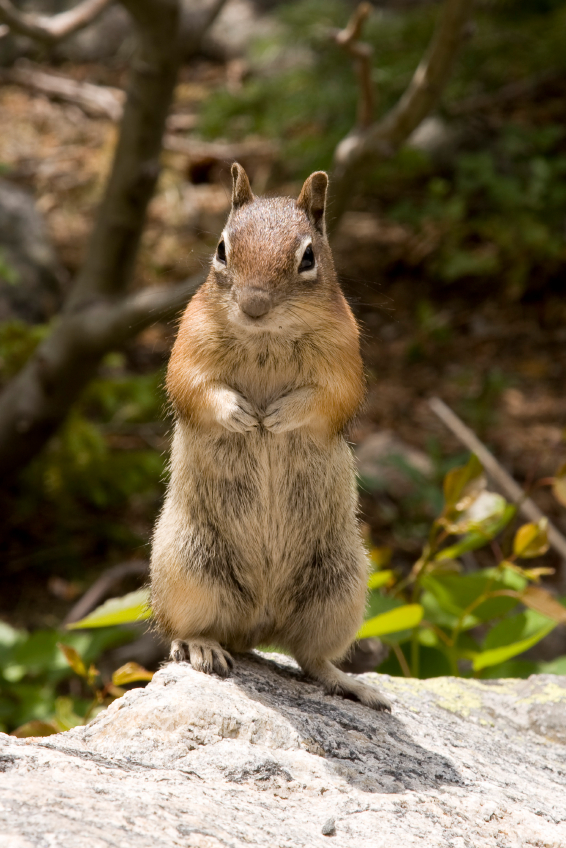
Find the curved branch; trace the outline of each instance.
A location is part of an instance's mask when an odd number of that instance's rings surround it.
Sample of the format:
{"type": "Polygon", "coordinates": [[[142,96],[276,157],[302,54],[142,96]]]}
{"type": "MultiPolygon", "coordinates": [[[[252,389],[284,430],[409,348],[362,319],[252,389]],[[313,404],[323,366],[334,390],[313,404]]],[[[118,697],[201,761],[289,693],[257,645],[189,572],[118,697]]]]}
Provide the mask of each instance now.
{"type": "Polygon", "coordinates": [[[333,33],[334,39],[339,46],[343,48],[353,57],[356,67],[360,91],[359,95],[357,123],[359,127],[366,128],[370,126],[373,119],[375,104],[375,96],[373,83],[371,78],[373,49],[370,45],[359,41],[364,24],[371,12],[371,5],[367,2],[361,2],[352,15],[346,27],[333,33]]]}
{"type": "Polygon", "coordinates": [[[119,348],[151,323],[175,317],[184,306],[204,279],[204,274],[199,274],[172,288],[153,287],[117,301],[102,299],[75,313],[64,313],[52,333],[39,347],[34,355],[5,389],[0,404],[0,465],[3,481],[33,457],[57,428],[88,381],[94,377],[102,357],[108,352],[119,348]]]}
{"type": "Polygon", "coordinates": [[[408,87],[395,106],[379,121],[368,127],[357,127],[342,140],[335,150],[331,187],[331,211],[334,218],[328,222],[330,229],[335,230],[347,206],[360,171],[369,161],[392,156],[437,104],[448,79],[455,56],[463,38],[465,27],[472,5],[472,0],[446,0],[442,16],[428,49],[418,66],[408,87]]]}
{"type": "Polygon", "coordinates": [[[15,8],[10,0],[0,0],[0,21],[9,27],[12,31],[49,44],[55,43],[69,36],[87,26],[99,16],[114,0],[84,0],[77,7],[50,17],[41,15],[25,13],[15,8]]]}

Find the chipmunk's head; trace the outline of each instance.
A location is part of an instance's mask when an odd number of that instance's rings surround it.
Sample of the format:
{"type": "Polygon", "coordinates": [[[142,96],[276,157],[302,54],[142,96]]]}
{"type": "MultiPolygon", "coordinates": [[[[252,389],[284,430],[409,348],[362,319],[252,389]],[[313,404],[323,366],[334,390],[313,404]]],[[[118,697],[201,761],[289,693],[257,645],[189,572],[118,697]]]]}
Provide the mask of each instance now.
{"type": "Polygon", "coordinates": [[[328,297],[337,284],[331,253],[326,236],[324,219],[328,176],[323,172],[315,172],[305,181],[298,199],[284,198],[258,198],[253,195],[247,175],[241,164],[232,165],[232,207],[213,259],[209,282],[220,295],[226,316],[231,323],[247,329],[272,332],[288,330],[294,325],[308,327],[307,313],[314,302],[328,297]]]}

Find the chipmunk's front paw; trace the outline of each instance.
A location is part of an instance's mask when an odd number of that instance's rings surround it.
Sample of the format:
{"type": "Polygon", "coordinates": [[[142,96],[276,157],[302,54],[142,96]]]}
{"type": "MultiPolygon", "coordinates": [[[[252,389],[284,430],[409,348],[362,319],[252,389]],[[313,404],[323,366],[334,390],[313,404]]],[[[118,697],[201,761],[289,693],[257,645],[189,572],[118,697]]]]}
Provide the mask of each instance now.
{"type": "Polygon", "coordinates": [[[178,662],[188,661],[194,669],[208,674],[215,673],[222,677],[228,677],[233,666],[233,657],[214,640],[204,639],[194,639],[192,640],[173,640],[171,647],[170,656],[173,661],[178,662]]]}
{"type": "Polygon", "coordinates": [[[284,432],[292,428],[292,424],[288,420],[282,407],[281,401],[276,401],[267,408],[265,416],[262,422],[263,426],[272,433],[277,434],[284,432]]]}
{"type": "Polygon", "coordinates": [[[272,433],[277,434],[296,429],[306,424],[311,418],[312,412],[311,407],[313,390],[308,387],[303,387],[279,398],[272,402],[266,409],[262,422],[263,426],[272,433]]]}
{"type": "Polygon", "coordinates": [[[259,421],[256,410],[242,395],[237,392],[230,390],[223,390],[218,399],[218,414],[217,419],[220,424],[227,429],[233,432],[242,433],[249,432],[259,425],[259,421]]]}

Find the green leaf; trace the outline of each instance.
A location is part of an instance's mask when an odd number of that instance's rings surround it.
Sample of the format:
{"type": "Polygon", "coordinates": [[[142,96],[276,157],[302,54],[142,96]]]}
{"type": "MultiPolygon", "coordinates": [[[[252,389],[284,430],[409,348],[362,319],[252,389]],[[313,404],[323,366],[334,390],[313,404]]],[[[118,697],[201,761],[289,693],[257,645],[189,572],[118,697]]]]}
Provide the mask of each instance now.
{"type": "Polygon", "coordinates": [[[74,712],[74,708],[73,699],[63,696],[56,699],[56,705],[54,723],[56,727],[63,731],[69,730],[74,727],[84,725],[84,719],[74,712]]]}
{"type": "Polygon", "coordinates": [[[505,499],[497,493],[486,491],[481,491],[468,508],[458,514],[455,520],[447,521],[444,526],[449,533],[459,535],[473,531],[487,534],[493,526],[497,526],[504,514],[507,503],[505,499]]]}
{"type": "Polygon", "coordinates": [[[383,635],[413,628],[419,624],[423,616],[424,610],[420,604],[408,604],[374,617],[365,622],[357,635],[357,639],[382,636],[383,635]]]}
{"type": "Polygon", "coordinates": [[[528,611],[504,620],[491,629],[484,641],[482,651],[473,658],[473,667],[475,671],[504,662],[526,651],[536,644],[556,627],[556,622],[533,610],[528,611]]]}
{"type": "Polygon", "coordinates": [[[449,471],[444,480],[443,487],[446,507],[461,511],[469,507],[485,486],[485,481],[483,477],[483,468],[476,456],[472,454],[466,465],[449,471]]]}
{"type": "Polygon", "coordinates": [[[116,686],[122,686],[131,682],[144,681],[151,681],[153,677],[154,673],[144,668],[136,662],[128,662],[115,671],[112,676],[112,683],[116,686]]]}
{"type": "Polygon", "coordinates": [[[513,544],[513,551],[515,555],[520,558],[532,558],[540,556],[548,550],[549,546],[547,533],[548,519],[544,516],[537,523],[531,522],[520,527],[515,536],[513,544]]]}
{"type": "Polygon", "coordinates": [[[435,557],[435,561],[440,561],[444,559],[451,559],[459,557],[463,553],[481,548],[498,535],[507,525],[516,514],[516,506],[507,503],[500,516],[494,518],[493,521],[487,520],[482,526],[475,529],[458,542],[440,551],[435,557]]]}
{"type": "Polygon", "coordinates": [[[67,625],[68,629],[104,627],[150,619],[152,613],[149,604],[149,592],[145,589],[141,589],[117,598],[111,598],[80,621],[67,625]]]}
{"type": "Polygon", "coordinates": [[[444,611],[454,616],[458,617],[486,592],[487,598],[473,608],[464,620],[464,628],[468,629],[484,621],[507,614],[519,603],[519,597],[499,596],[492,597],[494,592],[507,591],[522,592],[527,585],[527,580],[511,569],[488,568],[471,574],[436,573],[432,576],[426,575],[422,580],[422,586],[433,594],[444,611]]]}
{"type": "Polygon", "coordinates": [[[82,659],[76,649],[71,646],[60,643],[57,643],[57,647],[61,650],[64,655],[67,662],[76,674],[84,678],[88,676],[86,668],[82,659]]]}
{"type": "Polygon", "coordinates": [[[368,590],[375,590],[379,588],[388,584],[392,580],[393,576],[393,570],[386,570],[372,573],[369,578],[368,583],[368,590]]]}
{"type": "MultiPolygon", "coordinates": [[[[423,606],[425,611],[424,616],[426,620],[440,627],[451,630],[456,626],[462,611],[461,609],[451,605],[449,596],[444,591],[440,585],[435,587],[442,598],[442,602],[437,595],[437,593],[429,590],[424,591],[421,595],[420,601],[423,606]]],[[[478,619],[469,615],[464,618],[463,625],[463,629],[469,629],[476,626],[480,623],[478,619]]]]}
{"type": "Polygon", "coordinates": [[[18,727],[11,735],[19,738],[40,737],[44,737],[58,733],[59,729],[52,723],[39,720],[32,720],[18,727]]]}

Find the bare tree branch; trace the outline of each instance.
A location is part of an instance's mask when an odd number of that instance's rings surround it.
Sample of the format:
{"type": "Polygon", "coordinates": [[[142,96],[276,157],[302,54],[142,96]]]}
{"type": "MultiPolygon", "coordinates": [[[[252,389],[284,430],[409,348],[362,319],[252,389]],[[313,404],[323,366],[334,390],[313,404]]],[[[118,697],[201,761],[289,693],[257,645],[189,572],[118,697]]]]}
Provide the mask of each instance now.
{"type": "MultiPolygon", "coordinates": [[[[203,279],[202,274],[175,289],[162,288],[126,294],[133,276],[135,260],[148,205],[159,173],[159,158],[166,119],[177,77],[181,53],[179,0],[120,0],[132,16],[139,30],[138,52],[133,61],[129,87],[111,173],[90,240],[85,261],[52,333],[39,346],[24,368],[6,387],[0,397],[0,472],[4,481],[32,459],[61,423],[75,400],[96,371],[103,356],[110,350],[118,348],[150,323],[176,315],[203,279]]],[[[211,20],[211,15],[202,15],[202,6],[192,34],[193,50],[198,44],[211,20]]],[[[218,10],[222,4],[214,0],[210,8],[218,10]]]]}
{"type": "Polygon", "coordinates": [[[64,313],[50,336],[41,344],[36,353],[4,390],[0,399],[0,466],[4,480],[24,465],[36,454],[59,425],[84,387],[95,375],[101,359],[108,351],[120,348],[131,338],[156,321],[169,319],[178,314],[204,279],[204,274],[200,274],[175,287],[153,287],[118,300],[98,298],[86,308],[75,314],[64,313]]]}
{"type": "MultiPolygon", "coordinates": [[[[529,521],[538,522],[545,516],[538,506],[527,496],[521,488],[477,437],[441,399],[434,397],[429,400],[429,406],[438,417],[459,440],[466,447],[477,456],[495,485],[508,498],[517,505],[519,512],[525,516],[529,521]]],[[[550,544],[561,557],[566,561],[566,539],[549,520],[547,528],[548,540],[550,544]]]]}
{"type": "Polygon", "coordinates": [[[53,44],[69,36],[93,22],[114,0],[85,0],[74,8],[50,17],[41,15],[25,13],[15,8],[10,0],[0,0],[0,21],[15,32],[49,44],[53,44]]]}
{"type": "Polygon", "coordinates": [[[371,125],[373,119],[375,106],[375,97],[374,88],[371,77],[372,67],[373,48],[368,44],[359,41],[364,24],[371,11],[371,4],[362,1],[351,17],[346,27],[333,33],[334,38],[337,44],[345,49],[355,60],[360,90],[357,120],[358,126],[365,129],[371,125]]]}
{"type": "Polygon", "coordinates": [[[395,106],[380,120],[367,127],[357,127],[348,134],[336,148],[331,182],[330,229],[335,229],[348,205],[352,191],[363,168],[372,161],[392,156],[436,105],[448,79],[454,58],[463,38],[465,26],[472,4],[472,0],[446,0],[442,15],[433,38],[408,87],[395,106]]]}

